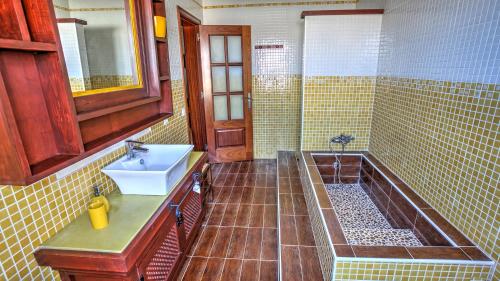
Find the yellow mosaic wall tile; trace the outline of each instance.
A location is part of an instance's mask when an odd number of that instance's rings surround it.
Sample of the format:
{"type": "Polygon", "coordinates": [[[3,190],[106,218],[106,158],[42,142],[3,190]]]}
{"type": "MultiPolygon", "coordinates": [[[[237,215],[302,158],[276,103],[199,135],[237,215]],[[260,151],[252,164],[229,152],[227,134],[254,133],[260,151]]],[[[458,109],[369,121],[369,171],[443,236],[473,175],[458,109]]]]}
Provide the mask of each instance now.
{"type": "Polygon", "coordinates": [[[90,78],[90,82],[92,89],[99,89],[111,87],[125,86],[136,85],[137,83],[132,75],[97,75],[95,76],[91,76],[90,78]]]}
{"type": "Polygon", "coordinates": [[[289,151],[298,151],[300,142],[301,80],[301,75],[253,75],[253,116],[254,158],[276,158],[276,154],[278,150],[289,151]]]}
{"type": "MultiPolygon", "coordinates": [[[[59,275],[49,268],[37,266],[33,253],[36,247],[63,228],[86,210],[86,206],[92,196],[92,186],[98,183],[102,185],[103,191],[107,194],[115,189],[115,185],[113,181],[102,173],[99,170],[125,153],[124,147],[59,180],[53,175],[29,186],[0,186],[0,280],[59,280],[59,275]]],[[[140,140],[149,143],[188,143],[187,119],[180,115],[181,109],[184,105],[183,83],[180,79],[172,83],[174,106],[174,114],[166,126],[161,122],[151,127],[152,132],[144,136],[140,140]]]]}
{"type": "Polygon", "coordinates": [[[449,264],[402,263],[381,263],[359,262],[341,262],[337,261],[334,281],[363,280],[375,280],[422,281],[454,281],[487,280],[490,270],[490,266],[449,264]]]}
{"type": "MultiPolygon", "coordinates": [[[[459,83],[400,78],[378,77],[377,83],[369,151],[386,166],[394,172],[433,207],[479,246],[496,261],[500,261],[498,201],[500,203],[500,172],[499,168],[500,126],[500,85],[469,83],[459,83]]],[[[494,280],[500,280],[500,268],[498,264],[494,280]]]]}
{"type": "MultiPolygon", "coordinates": [[[[325,151],[329,150],[329,139],[334,136],[342,133],[355,136],[355,140],[346,148],[349,150],[359,150],[363,151],[368,150],[368,146],[375,89],[376,77],[356,76],[347,76],[343,77],[335,76],[315,76],[313,77],[304,77],[304,84],[302,130],[302,139],[301,150],[318,150],[325,151]]],[[[341,147],[335,147],[336,151],[341,147]]]]}
{"type": "Polygon", "coordinates": [[[100,75],[98,76],[93,76],[89,78],[70,77],[69,80],[72,92],[78,92],[95,89],[99,89],[115,87],[138,85],[133,76],[129,75],[100,75]]]}

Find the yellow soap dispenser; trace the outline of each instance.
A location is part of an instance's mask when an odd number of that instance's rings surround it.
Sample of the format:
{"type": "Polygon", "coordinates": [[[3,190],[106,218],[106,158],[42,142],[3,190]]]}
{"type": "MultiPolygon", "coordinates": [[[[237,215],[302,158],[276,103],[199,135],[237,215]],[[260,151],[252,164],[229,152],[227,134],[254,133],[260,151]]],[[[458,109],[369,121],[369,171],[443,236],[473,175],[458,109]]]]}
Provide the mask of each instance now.
{"type": "Polygon", "coordinates": [[[92,198],[91,203],[102,203],[105,207],[106,212],[109,212],[110,206],[109,202],[106,197],[102,194],[98,185],[97,185],[93,187],[94,191],[94,198],[92,198]]]}

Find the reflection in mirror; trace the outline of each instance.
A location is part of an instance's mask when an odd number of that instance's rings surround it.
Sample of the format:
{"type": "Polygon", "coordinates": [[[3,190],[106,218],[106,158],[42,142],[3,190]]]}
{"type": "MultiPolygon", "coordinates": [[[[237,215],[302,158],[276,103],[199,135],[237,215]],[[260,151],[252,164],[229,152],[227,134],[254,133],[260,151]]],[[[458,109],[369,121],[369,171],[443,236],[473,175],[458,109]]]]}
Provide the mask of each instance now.
{"type": "Polygon", "coordinates": [[[81,96],[142,87],[142,80],[140,66],[139,49],[137,37],[133,0],[53,0],[61,42],[73,96],[81,96]]]}

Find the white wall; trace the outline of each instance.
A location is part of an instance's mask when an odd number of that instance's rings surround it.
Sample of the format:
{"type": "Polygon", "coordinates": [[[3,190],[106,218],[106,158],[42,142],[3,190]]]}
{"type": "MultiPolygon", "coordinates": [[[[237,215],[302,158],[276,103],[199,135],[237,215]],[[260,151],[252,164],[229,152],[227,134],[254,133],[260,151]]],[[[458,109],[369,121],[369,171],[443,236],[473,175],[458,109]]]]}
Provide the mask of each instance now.
{"type": "Polygon", "coordinates": [[[500,61],[498,57],[500,46],[500,0],[418,0],[387,0],[383,19],[381,48],[379,62],[379,75],[417,78],[422,79],[454,81],[465,82],[500,83],[500,61]]]}
{"type": "Polygon", "coordinates": [[[304,76],[377,76],[377,71],[378,55],[380,39],[380,32],[382,19],[382,15],[336,15],[334,16],[320,16],[306,17],[305,24],[304,57],[304,76]]]}

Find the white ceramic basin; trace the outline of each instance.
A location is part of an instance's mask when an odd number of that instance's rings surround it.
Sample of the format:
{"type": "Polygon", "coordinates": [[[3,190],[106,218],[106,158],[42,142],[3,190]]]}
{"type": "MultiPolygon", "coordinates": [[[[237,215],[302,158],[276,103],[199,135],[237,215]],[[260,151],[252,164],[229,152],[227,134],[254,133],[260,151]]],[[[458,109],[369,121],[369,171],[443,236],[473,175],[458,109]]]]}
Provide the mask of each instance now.
{"type": "Polygon", "coordinates": [[[142,147],[150,150],[147,152],[136,152],[135,158],[128,160],[126,155],[102,169],[102,172],[112,178],[118,186],[122,194],[153,195],[167,195],[174,185],[186,172],[190,153],[194,147],[193,145],[156,145],[143,145],[142,147]]]}

